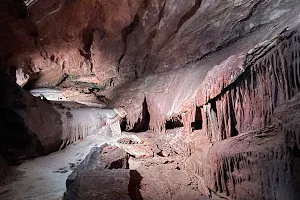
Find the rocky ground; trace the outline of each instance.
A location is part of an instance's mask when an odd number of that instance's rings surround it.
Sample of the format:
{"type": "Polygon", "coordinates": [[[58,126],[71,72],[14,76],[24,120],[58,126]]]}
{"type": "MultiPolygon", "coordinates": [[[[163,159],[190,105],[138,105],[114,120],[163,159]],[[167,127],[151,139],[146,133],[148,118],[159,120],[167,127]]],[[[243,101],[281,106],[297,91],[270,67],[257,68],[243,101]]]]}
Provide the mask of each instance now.
{"type": "MultiPolygon", "coordinates": [[[[208,199],[209,196],[200,191],[198,187],[198,183],[191,175],[186,172],[184,164],[185,159],[182,155],[169,151],[169,155],[159,148],[161,142],[161,138],[153,137],[153,133],[149,132],[133,135],[125,132],[121,138],[107,138],[97,135],[90,136],[83,140],[78,141],[62,150],[49,155],[26,161],[17,167],[11,167],[8,174],[5,179],[1,180],[0,193],[0,199],[12,200],[31,199],[29,200],[51,199],[55,200],[62,199],[64,193],[64,200],[89,199],[114,199],[118,200],[123,199],[182,199],[186,198],[191,199],[208,199]]],[[[219,199],[215,195],[212,199],[219,199]]]]}
{"type": "Polygon", "coordinates": [[[46,156],[40,157],[32,160],[28,160],[17,166],[11,167],[7,174],[6,179],[1,179],[0,194],[0,199],[11,200],[24,200],[22,199],[39,200],[43,199],[56,200],[61,199],[66,189],[65,182],[70,173],[76,168],[94,146],[101,146],[103,143],[112,141],[112,138],[108,138],[101,136],[92,135],[83,140],[78,141],[68,146],[64,149],[46,156]]]}
{"type": "MultiPolygon", "coordinates": [[[[162,199],[189,199],[194,200],[209,199],[211,195],[203,194],[198,187],[198,183],[185,169],[184,162],[185,160],[183,156],[173,152],[172,155],[164,156],[161,153],[162,150],[158,148],[159,139],[157,137],[153,138],[149,137],[150,133],[139,133],[141,134],[123,136],[118,142],[116,146],[111,146],[106,144],[91,150],[90,154],[86,158],[70,176],[67,181],[67,191],[64,196],[64,200],[95,199],[106,199],[110,200],[129,199],[151,199],[155,200],[162,199]],[[126,151],[120,147],[120,142],[124,143],[124,140],[131,141],[127,143],[126,151]],[[140,138],[140,143],[136,142],[132,143],[136,138],[140,138]],[[148,154],[152,151],[152,155],[148,154]]],[[[213,196],[213,199],[219,199],[219,197],[213,196]]]]}

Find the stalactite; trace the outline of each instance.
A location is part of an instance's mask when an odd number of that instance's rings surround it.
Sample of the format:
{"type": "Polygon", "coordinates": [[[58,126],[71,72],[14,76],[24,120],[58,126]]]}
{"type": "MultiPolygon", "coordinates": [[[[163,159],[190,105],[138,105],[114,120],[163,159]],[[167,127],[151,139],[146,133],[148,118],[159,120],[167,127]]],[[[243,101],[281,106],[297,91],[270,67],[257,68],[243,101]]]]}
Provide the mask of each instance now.
{"type": "MultiPolygon", "coordinates": [[[[243,151],[244,149],[235,145],[235,141],[244,141],[248,137],[254,137],[255,133],[243,136],[239,139],[234,139],[218,144],[210,150],[210,156],[206,159],[198,155],[187,162],[187,167],[189,171],[200,177],[204,178],[210,189],[216,192],[223,194],[234,199],[241,199],[248,198],[248,195],[253,195],[252,199],[261,199],[264,197],[268,199],[276,199],[280,193],[279,191],[277,194],[275,188],[280,188],[280,186],[285,186],[289,184],[290,176],[290,154],[285,145],[283,137],[279,131],[277,136],[282,138],[276,146],[271,143],[268,143],[268,148],[254,148],[243,151]],[[255,183],[255,187],[250,186],[251,183],[255,183]],[[275,191],[275,192],[271,193],[268,191],[275,191]],[[239,194],[235,192],[239,190],[239,194]]],[[[272,133],[277,130],[271,129],[266,131],[266,133],[270,132],[272,133]]]]}
{"type": "Polygon", "coordinates": [[[90,135],[93,135],[101,133],[104,134],[113,134],[111,135],[118,134],[115,130],[110,130],[115,132],[109,133],[100,131],[103,126],[108,126],[107,122],[114,118],[118,114],[112,109],[87,108],[80,109],[82,108],[73,109],[67,108],[67,112],[64,110],[58,110],[61,114],[61,120],[63,123],[61,139],[62,141],[60,148],[61,149],[70,144],[80,139],[83,139],[90,135]]]}
{"type": "Polygon", "coordinates": [[[122,99],[118,99],[120,105],[125,105],[128,114],[127,119],[128,126],[132,129],[136,122],[142,119],[142,102],[146,96],[147,101],[147,105],[150,115],[149,129],[158,132],[165,132],[165,122],[181,114],[183,120],[185,133],[192,133],[191,124],[194,120],[195,107],[201,107],[203,129],[210,138],[212,142],[223,140],[254,129],[258,129],[273,123],[272,113],[276,107],[294,96],[300,89],[300,61],[299,54],[300,48],[299,33],[294,31],[289,32],[287,31],[269,41],[260,44],[247,54],[233,55],[209,71],[203,70],[199,70],[202,66],[193,66],[179,69],[175,72],[165,73],[162,75],[153,75],[135,83],[133,89],[129,91],[122,88],[122,90],[128,93],[120,95],[122,99]],[[208,107],[211,105],[216,105],[215,111],[208,107]]]}
{"type": "MultiPolygon", "coordinates": [[[[206,99],[208,102],[204,104],[200,104],[196,98],[197,106],[203,106],[204,120],[206,131],[211,141],[220,141],[244,132],[264,127],[273,123],[272,115],[275,108],[294,96],[300,89],[300,84],[299,68],[300,60],[299,56],[300,42],[294,38],[299,38],[299,33],[294,33],[278,41],[274,41],[262,50],[263,54],[255,55],[259,59],[245,59],[252,61],[249,63],[245,63],[246,69],[239,77],[217,96],[212,99],[209,91],[213,90],[213,85],[206,86],[204,93],[207,97],[201,97],[201,94],[198,94],[198,98],[206,99]],[[217,105],[217,110],[212,112],[211,105],[213,104],[217,105]]],[[[222,87],[227,84],[219,84],[218,87],[222,87]]]]}

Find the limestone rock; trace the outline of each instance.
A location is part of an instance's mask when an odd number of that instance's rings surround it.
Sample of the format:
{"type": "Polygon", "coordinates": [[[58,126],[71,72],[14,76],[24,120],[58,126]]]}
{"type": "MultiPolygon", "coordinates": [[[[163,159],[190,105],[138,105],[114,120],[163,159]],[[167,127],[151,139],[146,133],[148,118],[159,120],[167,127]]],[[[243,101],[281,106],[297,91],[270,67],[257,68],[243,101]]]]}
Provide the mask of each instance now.
{"type": "Polygon", "coordinates": [[[0,100],[1,116],[0,125],[2,130],[0,135],[1,139],[1,149],[6,152],[1,152],[5,159],[11,160],[11,164],[25,158],[31,158],[40,155],[50,153],[57,150],[61,141],[62,131],[61,115],[55,110],[49,102],[40,99],[32,96],[26,91],[13,82],[9,76],[3,73],[0,73],[1,79],[0,78],[1,96],[0,100]]]}
{"type": "Polygon", "coordinates": [[[105,169],[100,170],[96,168],[95,170],[91,170],[80,173],[80,174],[72,184],[67,189],[67,191],[64,196],[64,200],[87,200],[85,199],[96,200],[100,199],[107,200],[118,200],[122,199],[126,200],[130,200],[130,197],[128,195],[128,187],[130,179],[129,170],[125,169],[111,169],[113,170],[105,169]]]}
{"type": "Polygon", "coordinates": [[[59,1],[55,0],[47,1],[31,1],[25,5],[22,1],[14,0],[3,0],[1,6],[1,27],[7,27],[0,33],[4,41],[0,48],[1,58],[7,69],[12,65],[23,70],[23,74],[18,81],[24,83],[23,79],[36,73],[43,75],[36,81],[36,85],[56,85],[64,74],[86,77],[95,76],[98,84],[110,87],[153,73],[168,71],[181,67],[185,67],[188,63],[193,63],[231,44],[239,39],[245,38],[247,42],[239,45],[238,51],[242,52],[248,46],[253,47],[258,43],[270,38],[281,31],[286,26],[295,26],[296,14],[299,10],[297,2],[292,0],[275,2],[254,0],[248,1],[244,0],[235,2],[229,0],[209,2],[197,0],[182,1],[178,0],[163,0],[145,1],[141,0],[103,1],[98,0],[68,1],[59,1]],[[267,31],[273,33],[268,36],[267,31]]]}
{"type": "Polygon", "coordinates": [[[80,164],[75,171],[73,171],[71,175],[68,178],[67,183],[67,187],[71,184],[73,183],[76,178],[80,173],[85,171],[99,169],[97,170],[108,169],[127,169],[128,167],[128,154],[123,150],[115,146],[110,146],[106,144],[102,145],[103,146],[93,148],[89,154],[86,157],[80,164]]]}
{"type": "Polygon", "coordinates": [[[78,167],[68,178],[66,182],[67,187],[67,191],[64,196],[64,199],[68,200],[69,199],[109,199],[107,200],[115,199],[130,199],[128,195],[128,187],[130,179],[130,176],[128,168],[128,156],[126,152],[118,147],[112,146],[106,144],[99,147],[94,147],[91,151],[78,167]]]}

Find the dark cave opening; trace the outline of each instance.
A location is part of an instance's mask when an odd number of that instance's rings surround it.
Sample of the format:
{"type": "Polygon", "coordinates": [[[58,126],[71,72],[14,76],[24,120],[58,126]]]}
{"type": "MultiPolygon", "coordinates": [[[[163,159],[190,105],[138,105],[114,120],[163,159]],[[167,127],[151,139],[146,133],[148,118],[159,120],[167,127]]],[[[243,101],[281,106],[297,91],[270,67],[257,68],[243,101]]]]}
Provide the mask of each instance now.
{"type": "Polygon", "coordinates": [[[293,156],[298,157],[296,158],[300,158],[300,149],[298,147],[294,147],[292,151],[293,156]]]}
{"type": "Polygon", "coordinates": [[[94,31],[93,27],[89,26],[88,26],[83,30],[82,35],[82,37],[83,49],[79,49],[81,56],[83,56],[87,59],[90,59],[91,57],[91,46],[93,42],[94,32],[94,31]]]}
{"type": "Polygon", "coordinates": [[[121,130],[124,131],[130,132],[134,132],[138,133],[139,132],[143,132],[148,131],[149,127],[150,118],[150,114],[148,110],[148,107],[147,102],[145,97],[142,107],[143,105],[142,114],[142,119],[138,119],[138,123],[137,121],[132,129],[128,129],[127,122],[127,121],[125,118],[121,123],[121,130]]]}
{"type": "Polygon", "coordinates": [[[176,116],[178,117],[175,117],[169,120],[167,120],[165,126],[166,130],[171,129],[179,128],[184,126],[182,122],[182,117],[180,116],[176,116]]]}
{"type": "Polygon", "coordinates": [[[196,107],[195,121],[191,123],[191,126],[193,130],[201,130],[203,125],[202,126],[203,121],[201,112],[201,108],[200,107],[196,107]]]}

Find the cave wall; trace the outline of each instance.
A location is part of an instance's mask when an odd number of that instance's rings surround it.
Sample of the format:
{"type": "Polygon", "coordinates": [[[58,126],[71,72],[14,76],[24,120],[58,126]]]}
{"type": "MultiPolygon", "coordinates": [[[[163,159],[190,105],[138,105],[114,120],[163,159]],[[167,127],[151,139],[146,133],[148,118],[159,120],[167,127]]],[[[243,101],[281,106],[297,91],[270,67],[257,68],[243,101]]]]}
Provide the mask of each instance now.
{"type": "MultiPolygon", "coordinates": [[[[156,0],[152,1],[140,0],[102,1],[97,0],[89,1],[62,1],[54,0],[48,1],[42,0],[34,1],[26,6],[21,0],[8,1],[4,0],[1,7],[3,10],[0,25],[5,28],[0,35],[5,42],[1,49],[1,59],[5,64],[7,69],[13,65],[17,67],[17,78],[20,85],[25,84],[30,76],[36,75],[38,80],[33,87],[54,86],[63,81],[66,75],[96,77],[100,85],[114,86],[149,74],[167,71],[182,67],[201,59],[257,31],[266,30],[275,30],[280,27],[285,20],[289,21],[288,15],[298,11],[297,1],[265,1],[261,0],[241,1],[217,1],[191,0],[182,2],[178,0],[156,0]]],[[[278,31],[268,31],[256,38],[257,42],[265,40],[278,31]]]]}
{"type": "MultiPolygon", "coordinates": [[[[208,103],[203,105],[204,120],[204,124],[207,128],[207,133],[212,141],[219,141],[236,135],[234,132],[241,133],[247,132],[252,130],[259,129],[274,123],[273,117],[273,111],[277,106],[282,104],[296,95],[299,91],[299,62],[300,37],[298,32],[289,32],[285,35],[282,35],[272,41],[272,43],[255,52],[254,56],[259,59],[253,59],[251,53],[247,58],[244,71],[237,79],[234,83],[223,90],[220,95],[212,99],[214,92],[209,92],[217,87],[213,84],[208,83],[205,89],[206,94],[212,95],[209,97],[203,97],[203,90],[198,94],[200,98],[209,99],[208,103]]],[[[200,107],[202,99],[200,99],[198,105],[200,107]]]]}
{"type": "MultiPolygon", "coordinates": [[[[187,147],[185,152],[187,156],[186,169],[196,176],[199,181],[199,188],[208,194],[213,192],[226,198],[239,199],[299,199],[299,182],[298,178],[299,148],[299,86],[300,81],[299,77],[299,28],[288,30],[284,29],[279,35],[259,44],[245,53],[233,55],[213,67],[203,64],[201,68],[193,66],[147,77],[126,85],[117,89],[114,105],[123,105],[128,111],[128,117],[133,125],[141,117],[142,107],[142,100],[145,96],[150,116],[150,128],[157,132],[165,132],[164,128],[167,120],[181,115],[184,126],[182,133],[187,134],[187,138],[184,143],[187,147]],[[192,124],[195,120],[197,107],[200,109],[203,126],[201,130],[192,130],[192,124]]],[[[209,61],[201,61],[207,64],[209,61]]]]}
{"type": "Polygon", "coordinates": [[[15,164],[22,160],[50,153],[57,150],[61,141],[62,127],[61,114],[56,111],[49,102],[43,101],[39,98],[34,97],[15,83],[11,77],[1,71],[0,85],[1,89],[0,105],[1,113],[0,117],[1,135],[0,133],[1,140],[0,145],[1,155],[11,164],[15,164]]]}
{"type": "MultiPolygon", "coordinates": [[[[204,127],[201,134],[205,135],[208,146],[201,147],[197,142],[187,148],[191,156],[187,162],[187,169],[197,175],[205,192],[206,188],[223,196],[239,199],[299,199],[298,191],[299,185],[298,174],[299,170],[297,166],[298,162],[299,126],[299,110],[297,106],[299,102],[299,55],[299,32],[291,31],[272,40],[268,44],[249,52],[245,64],[246,68],[233,83],[219,90],[221,95],[213,96],[217,93],[204,91],[211,97],[205,96],[202,89],[198,97],[202,97],[197,103],[209,100],[202,108],[202,116],[204,116],[204,127]]],[[[216,85],[210,82],[205,89],[216,90],[216,85]]],[[[194,140],[202,139],[195,136],[194,140]]]]}
{"type": "MultiPolygon", "coordinates": [[[[4,42],[0,49],[0,58],[6,72],[17,68],[16,77],[19,85],[24,85],[30,77],[37,76],[34,87],[52,87],[64,80],[65,76],[81,76],[97,78],[98,84],[114,88],[109,96],[112,108],[124,106],[128,114],[127,121],[130,128],[134,128],[136,123],[143,120],[145,104],[150,116],[149,128],[156,132],[165,132],[166,123],[172,119],[180,119],[184,126],[182,132],[188,137],[185,141],[187,158],[186,169],[196,176],[203,192],[214,192],[227,198],[246,199],[297,199],[297,180],[299,157],[298,96],[300,84],[299,75],[299,30],[293,27],[299,27],[299,1],[288,0],[268,1],[261,0],[241,1],[217,0],[213,1],[197,0],[193,1],[161,0],[145,1],[139,0],[103,1],[37,0],[27,6],[21,1],[2,0],[0,6],[3,10],[0,15],[1,35],[4,42]],[[193,130],[192,125],[197,115],[201,114],[202,125],[200,130],[193,130]]],[[[12,124],[18,123],[22,132],[21,147],[16,148],[13,144],[19,144],[16,138],[9,138],[11,142],[9,147],[2,144],[2,149],[13,149],[9,152],[0,152],[8,160],[22,156],[28,158],[58,149],[61,140],[74,141],[85,136],[76,133],[88,133],[87,126],[79,124],[62,127],[61,114],[46,102],[33,98],[4,75],[0,84],[4,93],[1,113],[12,117],[13,121],[9,121],[7,117],[2,117],[4,129],[15,132],[5,132],[2,137],[14,137],[19,130],[12,129],[12,124]],[[85,130],[76,132],[72,128],[85,130]]]]}

